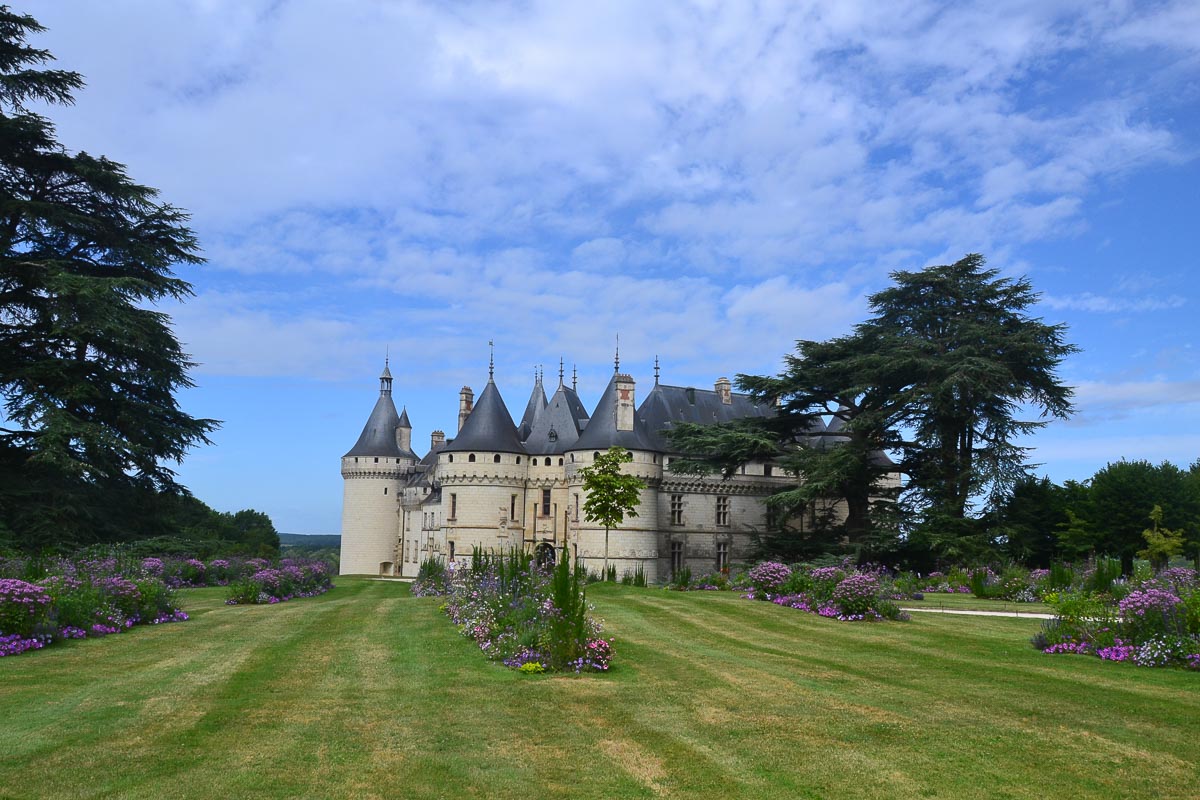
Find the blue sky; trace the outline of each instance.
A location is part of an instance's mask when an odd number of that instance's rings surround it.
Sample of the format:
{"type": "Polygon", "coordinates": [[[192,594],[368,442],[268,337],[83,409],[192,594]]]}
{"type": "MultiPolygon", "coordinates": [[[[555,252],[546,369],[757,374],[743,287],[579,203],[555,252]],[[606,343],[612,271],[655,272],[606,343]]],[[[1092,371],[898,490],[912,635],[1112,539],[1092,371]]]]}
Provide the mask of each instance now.
{"type": "Polygon", "coordinates": [[[374,402],[385,349],[420,450],[436,427],[453,434],[460,386],[485,384],[489,338],[496,342],[496,380],[513,413],[523,410],[539,363],[553,384],[561,357],[578,366],[580,393],[592,405],[610,374],[617,332],[623,365],[645,390],[659,356],[665,383],[708,386],[720,375],[775,372],[795,340],[838,336],[866,316],[866,296],[888,285],[888,274],[983,252],[1005,275],[1027,275],[1043,296],[1037,311],[1083,349],[1060,372],[1077,390],[1078,415],[1033,437],[1040,474],[1080,480],[1121,457],[1188,464],[1200,456],[1200,356],[1196,349],[1200,216],[1200,6],[1194,2],[818,3],[317,2],[57,0],[16,5],[51,29],[37,41],[88,80],[74,107],[48,110],[68,148],[108,155],[190,214],[209,263],[180,271],[197,295],[169,312],[198,367],[182,402],[192,414],[225,420],[213,447],[194,452],[179,469],[182,481],[216,509],[263,509],[283,532],[338,532],[342,489],[337,459],[354,442],[374,402]]]}

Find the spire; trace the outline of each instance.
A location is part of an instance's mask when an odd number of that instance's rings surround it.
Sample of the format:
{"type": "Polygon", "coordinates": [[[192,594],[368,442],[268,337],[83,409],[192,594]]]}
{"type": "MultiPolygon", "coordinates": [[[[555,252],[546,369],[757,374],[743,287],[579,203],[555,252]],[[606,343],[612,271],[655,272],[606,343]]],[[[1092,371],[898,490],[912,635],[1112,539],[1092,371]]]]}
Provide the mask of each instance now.
{"type": "Polygon", "coordinates": [[[393,379],[389,367],[389,358],[385,354],[385,365],[380,376],[380,392],[381,396],[390,396],[392,391],[392,385],[393,379]]]}
{"type": "Polygon", "coordinates": [[[655,359],[654,371],[655,383],[658,386],[660,375],[659,358],[656,354],[655,359]]]}
{"type": "Polygon", "coordinates": [[[560,355],[559,376],[559,386],[562,387],[564,383],[564,362],[562,357],[560,355]]]}
{"type": "Polygon", "coordinates": [[[494,380],[494,341],[489,338],[489,381],[494,380]]]}
{"type": "Polygon", "coordinates": [[[614,364],[614,374],[619,373],[619,332],[616,335],[616,342],[614,364]]]}
{"type": "Polygon", "coordinates": [[[577,369],[575,364],[573,364],[572,381],[572,390],[577,392],[577,369]]]}

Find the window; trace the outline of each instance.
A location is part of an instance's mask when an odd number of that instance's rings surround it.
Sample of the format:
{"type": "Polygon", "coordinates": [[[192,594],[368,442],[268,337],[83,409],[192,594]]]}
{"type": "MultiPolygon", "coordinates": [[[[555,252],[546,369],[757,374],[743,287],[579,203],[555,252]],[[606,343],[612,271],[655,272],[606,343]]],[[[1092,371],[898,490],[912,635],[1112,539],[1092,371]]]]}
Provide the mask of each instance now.
{"type": "Polygon", "coordinates": [[[766,478],[772,476],[773,472],[773,468],[771,464],[764,464],[764,470],[763,474],[766,478]]]}
{"type": "Polygon", "coordinates": [[[474,453],[470,453],[468,457],[468,462],[473,463],[476,461],[476,457],[474,453]]]}
{"type": "Polygon", "coordinates": [[[388,487],[384,487],[383,492],[384,495],[386,496],[388,493],[388,487]]]}
{"type": "Polygon", "coordinates": [[[448,544],[449,552],[449,560],[453,561],[455,557],[455,542],[449,540],[448,544]]]}
{"type": "Polygon", "coordinates": [[[379,459],[378,457],[374,457],[374,463],[379,463],[379,459]]]}
{"type": "Polygon", "coordinates": [[[454,459],[454,458],[453,454],[448,454],[448,459],[449,463],[453,463],[454,459]]]}
{"type": "Polygon", "coordinates": [[[457,502],[457,498],[456,494],[452,493],[450,495],[450,512],[449,516],[451,520],[456,518],[457,502]]]}
{"type": "Polygon", "coordinates": [[[517,456],[516,459],[516,464],[520,465],[521,463],[521,456],[517,456]]]}
{"type": "Polygon", "coordinates": [[[494,455],[494,463],[501,463],[501,457],[499,454],[495,454],[497,455],[494,455]]]}
{"type": "Polygon", "coordinates": [[[716,501],[716,526],[727,527],[730,523],[730,498],[727,496],[719,496],[716,501]]]}
{"type": "Polygon", "coordinates": [[[671,556],[671,572],[672,576],[676,575],[683,567],[684,563],[683,542],[679,541],[672,541],[670,550],[671,556]]]}
{"type": "Polygon", "coordinates": [[[671,525],[683,525],[683,495],[677,494],[672,494],[670,502],[671,525]]]}
{"type": "Polygon", "coordinates": [[[574,505],[574,514],[573,516],[575,521],[579,521],[580,501],[580,496],[577,492],[573,495],[574,505]]]}
{"type": "Polygon", "coordinates": [[[542,507],[541,514],[544,518],[550,516],[551,491],[550,489],[542,489],[542,507]]]}
{"type": "Polygon", "coordinates": [[[716,542],[716,567],[717,571],[724,571],[728,569],[729,565],[729,542],[716,542]]]}
{"type": "Polygon", "coordinates": [[[546,457],[544,461],[544,466],[551,466],[551,458],[547,457],[546,457]]]}
{"type": "Polygon", "coordinates": [[[517,497],[514,493],[510,498],[510,507],[509,516],[510,520],[515,520],[515,512],[517,497]]]}
{"type": "Polygon", "coordinates": [[[564,459],[560,457],[558,460],[558,466],[563,466],[564,464],[564,459]]]}

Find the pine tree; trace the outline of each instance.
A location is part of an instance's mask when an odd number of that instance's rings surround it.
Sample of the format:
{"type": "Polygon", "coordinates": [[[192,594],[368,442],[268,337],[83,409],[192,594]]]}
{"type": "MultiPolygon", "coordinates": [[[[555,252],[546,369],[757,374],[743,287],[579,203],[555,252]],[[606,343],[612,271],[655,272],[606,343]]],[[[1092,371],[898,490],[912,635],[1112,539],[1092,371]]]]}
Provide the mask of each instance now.
{"type": "Polygon", "coordinates": [[[178,490],[174,472],[163,462],[178,462],[193,445],[206,443],[217,422],[188,416],[174,399],[176,390],[192,385],[186,371],[192,366],[172,332],[168,315],[152,308],[155,302],[191,296],[191,285],[172,274],[174,265],[201,263],[197,242],[182,211],[158,201],[156,190],[133,182],[121,164],[83,152],[71,153],[57,141],[53,123],[29,108],[34,103],[68,105],[84,81],[78,73],[42,68],[54,57],[27,44],[26,37],[44,30],[32,17],[18,15],[5,6],[0,7],[0,397],[4,402],[0,428],[0,526],[6,525],[19,544],[36,545],[95,540],[97,530],[112,522],[105,498],[131,490],[178,490]]]}

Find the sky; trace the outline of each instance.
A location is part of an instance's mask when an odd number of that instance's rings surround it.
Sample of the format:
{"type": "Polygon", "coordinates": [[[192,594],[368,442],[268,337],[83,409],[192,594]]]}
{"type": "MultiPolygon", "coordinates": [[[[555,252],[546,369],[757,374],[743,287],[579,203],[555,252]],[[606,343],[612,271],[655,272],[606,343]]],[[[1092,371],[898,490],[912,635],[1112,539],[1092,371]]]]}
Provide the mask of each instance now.
{"type": "Polygon", "coordinates": [[[1037,474],[1080,481],[1120,458],[1189,464],[1200,457],[1200,279],[1200,4],[1194,2],[760,2],[434,2],[263,0],[12,0],[50,29],[34,41],[88,81],[72,107],[45,109],[66,148],[110,156],[190,216],[208,263],[177,270],[196,290],[184,304],[163,306],[196,364],[180,402],[190,414],[224,421],[211,446],[196,450],[177,468],[181,482],[217,510],[259,509],[287,533],[337,533],[341,514],[340,456],[354,443],[376,400],[385,353],[419,453],[435,428],[455,432],[460,386],[483,390],[493,340],[497,383],[512,413],[521,414],[540,365],[552,392],[561,358],[590,408],[611,376],[617,336],[622,370],[633,374],[643,398],[659,358],[664,383],[710,387],[718,376],[776,373],[797,340],[840,336],[869,315],[867,296],[889,286],[889,275],[982,253],[1003,276],[1028,278],[1041,296],[1033,314],[1068,327],[1067,339],[1081,349],[1061,365],[1060,377],[1075,389],[1077,413],[1028,439],[1037,474]]]}

